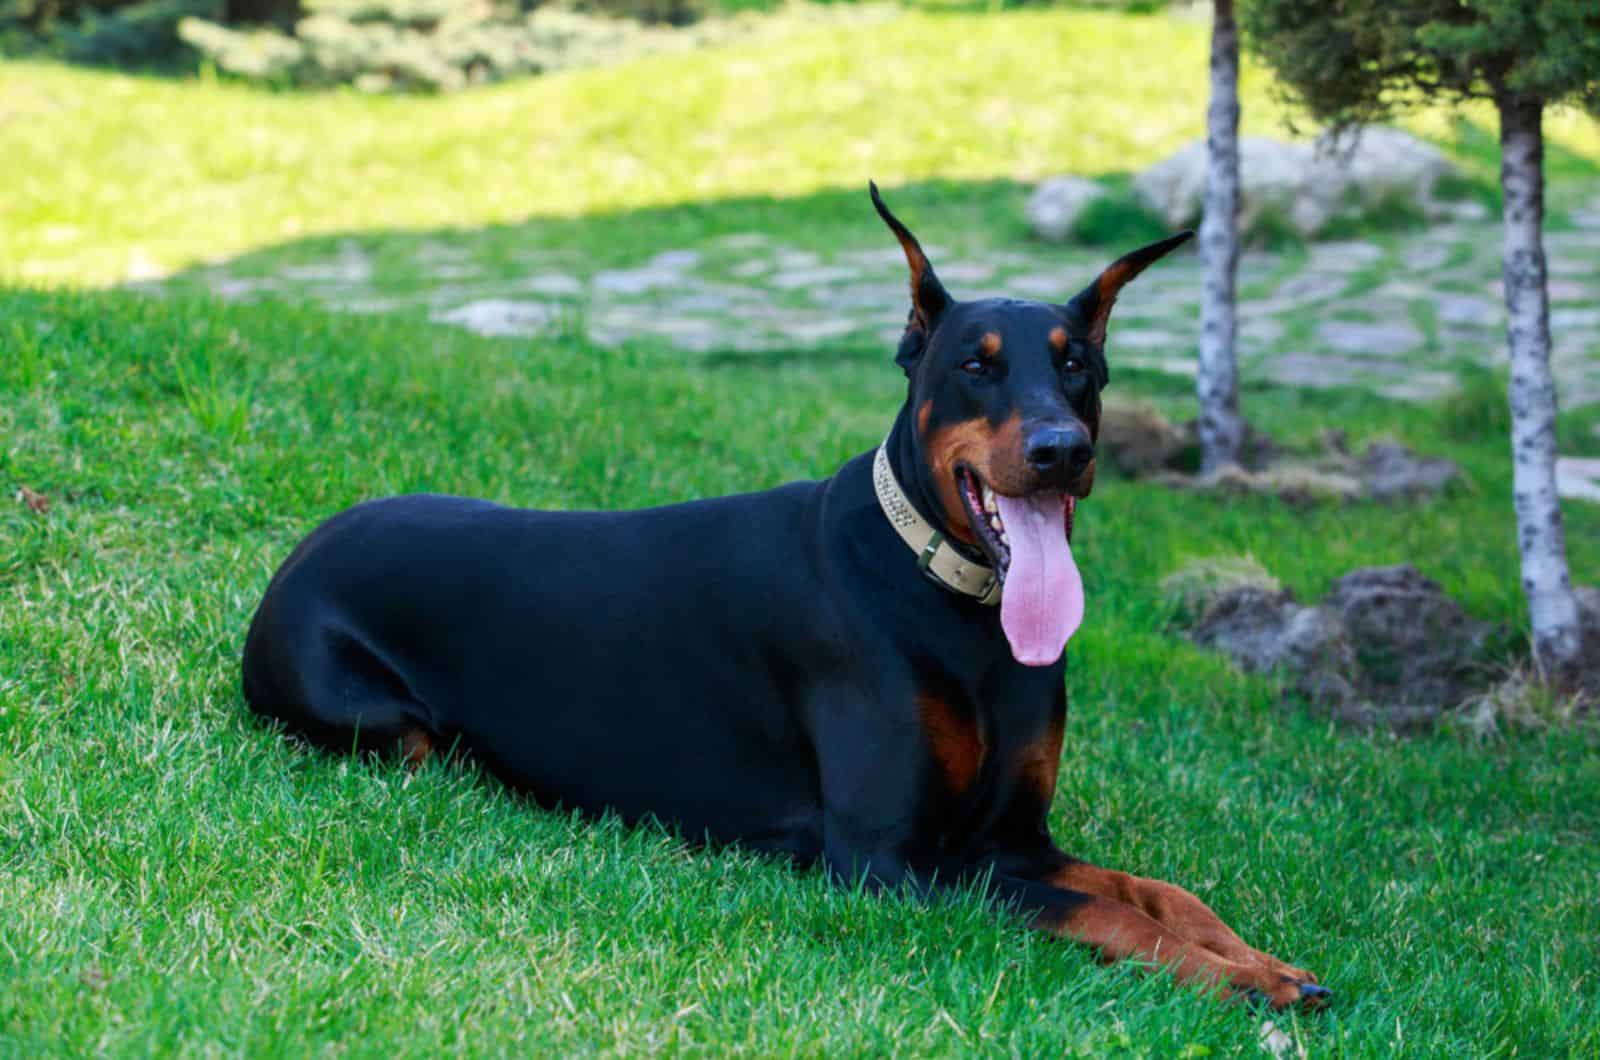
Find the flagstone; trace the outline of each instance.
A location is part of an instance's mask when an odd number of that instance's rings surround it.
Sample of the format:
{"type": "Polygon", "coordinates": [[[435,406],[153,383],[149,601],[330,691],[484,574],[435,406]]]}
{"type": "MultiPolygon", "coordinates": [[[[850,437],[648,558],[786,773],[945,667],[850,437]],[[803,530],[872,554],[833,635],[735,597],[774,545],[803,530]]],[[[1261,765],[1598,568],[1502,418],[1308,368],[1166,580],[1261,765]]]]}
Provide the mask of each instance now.
{"type": "Polygon", "coordinates": [[[1327,320],[1317,326],[1317,336],[1325,344],[1340,352],[1385,357],[1397,357],[1413,351],[1423,343],[1423,336],[1419,329],[1408,321],[1394,320],[1375,322],[1327,320]]]}

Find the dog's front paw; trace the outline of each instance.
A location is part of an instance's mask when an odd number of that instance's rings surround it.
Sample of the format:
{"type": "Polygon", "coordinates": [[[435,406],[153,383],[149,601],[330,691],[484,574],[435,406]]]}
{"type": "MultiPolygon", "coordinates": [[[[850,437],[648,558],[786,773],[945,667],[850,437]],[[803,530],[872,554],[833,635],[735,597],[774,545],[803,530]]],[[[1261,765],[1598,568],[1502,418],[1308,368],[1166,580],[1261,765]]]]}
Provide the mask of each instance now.
{"type": "Polygon", "coordinates": [[[1316,982],[1308,974],[1303,972],[1304,978],[1286,976],[1273,994],[1270,1006],[1276,1010],[1281,1010],[1297,1004],[1309,1008],[1319,1008],[1328,1003],[1332,996],[1332,991],[1316,982]]]}
{"type": "Polygon", "coordinates": [[[1328,1003],[1332,996],[1332,991],[1312,981],[1283,976],[1270,986],[1252,987],[1238,991],[1237,995],[1248,1004],[1269,1007],[1274,1010],[1280,1011],[1296,1005],[1312,1008],[1319,1008],[1328,1003]]]}

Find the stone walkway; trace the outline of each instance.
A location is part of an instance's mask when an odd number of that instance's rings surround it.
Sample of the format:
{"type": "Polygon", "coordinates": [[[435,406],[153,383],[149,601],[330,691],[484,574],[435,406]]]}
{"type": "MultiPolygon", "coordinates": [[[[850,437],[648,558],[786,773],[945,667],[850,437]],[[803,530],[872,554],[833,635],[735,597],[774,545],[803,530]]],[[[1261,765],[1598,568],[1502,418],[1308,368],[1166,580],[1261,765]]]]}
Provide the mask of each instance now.
{"type": "MultiPolygon", "coordinates": [[[[389,281],[362,245],[348,240],[331,260],[288,265],[251,278],[217,267],[188,275],[224,297],[301,296],[354,312],[425,311],[435,321],[498,337],[582,332],[600,345],[656,340],[689,351],[778,352],[866,342],[893,347],[906,307],[905,264],[895,244],[818,254],[753,232],[663,251],[623,268],[586,269],[576,256],[547,251],[522,255],[514,265],[476,259],[473,242],[418,241],[404,281],[389,281]]],[[[1502,363],[1505,355],[1504,311],[1499,284],[1500,229],[1496,223],[1453,223],[1370,241],[1321,242],[1287,253],[1246,253],[1241,265],[1240,348],[1243,377],[1314,388],[1354,384],[1400,400],[1432,400],[1450,391],[1465,365],[1502,363]]],[[[1600,219],[1598,212],[1589,226],[1547,234],[1555,366],[1563,408],[1600,401],[1600,219]]],[[[1113,363],[1192,376],[1200,285],[1198,258],[1189,253],[1160,264],[1129,287],[1120,300],[1107,346],[1113,363]]],[[[928,252],[945,284],[959,297],[999,294],[1062,300],[1083,286],[1110,257],[1103,251],[1027,244],[955,254],[934,246],[928,252]]]]}

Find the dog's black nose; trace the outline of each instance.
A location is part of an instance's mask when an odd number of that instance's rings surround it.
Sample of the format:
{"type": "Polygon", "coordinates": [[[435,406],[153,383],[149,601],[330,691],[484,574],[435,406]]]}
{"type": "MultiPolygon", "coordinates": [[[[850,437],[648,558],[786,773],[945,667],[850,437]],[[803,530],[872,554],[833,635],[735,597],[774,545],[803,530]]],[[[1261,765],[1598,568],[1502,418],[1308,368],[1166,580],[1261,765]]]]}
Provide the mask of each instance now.
{"type": "Polygon", "coordinates": [[[1027,439],[1024,456],[1029,465],[1042,476],[1059,480],[1071,479],[1081,473],[1094,456],[1093,446],[1085,432],[1076,428],[1045,428],[1034,431],[1027,439]]]}

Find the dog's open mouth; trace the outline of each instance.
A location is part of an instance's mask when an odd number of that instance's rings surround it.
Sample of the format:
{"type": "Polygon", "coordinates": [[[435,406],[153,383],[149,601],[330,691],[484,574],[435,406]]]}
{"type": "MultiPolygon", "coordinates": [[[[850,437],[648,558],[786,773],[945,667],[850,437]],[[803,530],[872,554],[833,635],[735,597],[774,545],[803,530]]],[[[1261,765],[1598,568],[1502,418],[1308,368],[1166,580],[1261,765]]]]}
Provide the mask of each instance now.
{"type": "Polygon", "coordinates": [[[958,486],[974,534],[989,557],[1003,586],[1001,621],[1015,658],[1026,665],[1041,666],[1055,662],[1082,620],[1084,605],[1083,585],[1069,543],[1076,498],[1058,491],[1039,491],[1025,497],[1013,497],[997,493],[968,466],[956,467],[958,486]]]}

